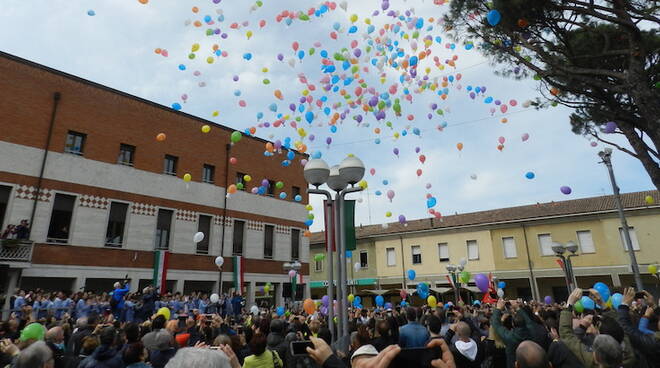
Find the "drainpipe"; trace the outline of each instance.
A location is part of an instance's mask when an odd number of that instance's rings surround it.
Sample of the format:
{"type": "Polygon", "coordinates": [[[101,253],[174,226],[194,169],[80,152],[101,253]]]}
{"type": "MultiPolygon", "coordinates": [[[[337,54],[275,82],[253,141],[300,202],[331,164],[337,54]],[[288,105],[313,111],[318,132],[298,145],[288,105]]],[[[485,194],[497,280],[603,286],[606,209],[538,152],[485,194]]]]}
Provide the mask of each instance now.
{"type": "Polygon", "coordinates": [[[403,239],[401,235],[400,238],[400,245],[402,256],[402,285],[404,289],[407,293],[406,273],[405,270],[405,258],[404,254],[403,239]]]}
{"type": "Polygon", "coordinates": [[[530,255],[529,246],[526,232],[526,228],[523,223],[521,226],[523,230],[525,247],[526,249],[526,253],[528,264],[528,268],[530,273],[531,279],[532,298],[535,300],[540,300],[538,285],[533,272],[533,267],[530,255]]]}
{"type": "Polygon", "coordinates": [[[34,226],[34,221],[36,210],[37,205],[40,193],[42,186],[43,178],[48,155],[51,143],[56,114],[60,99],[61,95],[60,92],[54,92],[53,97],[53,104],[49,126],[46,144],[42,161],[39,175],[37,184],[37,188],[32,208],[29,222],[28,239],[31,239],[31,233],[34,226]]]}
{"type": "MultiPolygon", "coordinates": [[[[227,208],[227,191],[229,179],[228,174],[229,163],[231,147],[231,144],[226,144],[226,154],[224,175],[225,177],[225,194],[223,200],[222,212],[222,216],[221,249],[220,256],[224,256],[225,234],[225,227],[227,208]]],[[[218,294],[222,296],[222,267],[219,271],[218,294]]]]}

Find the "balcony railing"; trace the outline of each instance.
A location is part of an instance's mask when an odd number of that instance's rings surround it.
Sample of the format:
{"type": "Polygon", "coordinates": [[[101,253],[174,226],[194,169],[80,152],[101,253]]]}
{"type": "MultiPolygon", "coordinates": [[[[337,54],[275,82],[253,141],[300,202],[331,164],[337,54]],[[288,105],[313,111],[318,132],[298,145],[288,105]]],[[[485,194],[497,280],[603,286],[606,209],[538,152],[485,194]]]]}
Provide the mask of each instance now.
{"type": "Polygon", "coordinates": [[[35,242],[24,240],[6,239],[2,239],[0,242],[0,261],[8,262],[31,262],[31,258],[33,249],[33,243],[35,242]]]}

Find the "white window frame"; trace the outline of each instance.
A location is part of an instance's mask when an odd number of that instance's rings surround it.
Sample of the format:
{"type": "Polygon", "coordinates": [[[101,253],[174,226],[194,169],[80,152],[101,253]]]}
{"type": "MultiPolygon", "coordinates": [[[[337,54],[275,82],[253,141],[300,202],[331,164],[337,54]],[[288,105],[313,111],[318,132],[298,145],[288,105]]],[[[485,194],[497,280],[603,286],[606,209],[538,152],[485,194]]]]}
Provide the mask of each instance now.
{"type": "Polygon", "coordinates": [[[413,265],[417,265],[422,264],[423,259],[422,258],[422,254],[421,245],[411,245],[411,260],[413,265]],[[420,255],[419,256],[419,262],[415,262],[415,255],[420,255]],[[418,254],[416,254],[415,250],[419,250],[418,254]]]}
{"type": "Polygon", "coordinates": [[[541,256],[554,256],[555,254],[551,247],[553,242],[551,233],[539,233],[541,234],[537,234],[537,239],[541,256]],[[541,239],[541,237],[545,237],[545,236],[549,237],[549,246],[550,244],[549,254],[544,253],[543,243],[541,239]]]}
{"type": "Polygon", "coordinates": [[[363,269],[368,269],[369,264],[369,260],[368,251],[364,250],[363,250],[359,252],[359,256],[360,268],[363,269]],[[362,265],[362,254],[365,254],[367,258],[366,257],[367,261],[365,266],[362,265]]]}
{"type": "MultiPolygon", "coordinates": [[[[48,228],[46,232],[46,243],[49,244],[66,245],[70,245],[73,239],[73,235],[75,230],[76,218],[80,201],[81,194],[73,192],[53,191],[50,203],[51,203],[49,210],[48,223],[48,228]],[[69,232],[67,242],[65,243],[48,241],[48,229],[50,228],[50,224],[52,220],[54,206],[55,204],[55,198],[57,194],[69,195],[75,197],[72,212],[72,217],[69,226],[69,232]]],[[[32,226],[32,224],[29,225],[32,226]]]]}
{"type": "Polygon", "coordinates": [[[314,260],[315,266],[315,272],[323,272],[324,266],[324,262],[325,261],[321,260],[320,261],[314,260]]]}
{"type": "Polygon", "coordinates": [[[578,241],[581,253],[586,254],[591,254],[596,253],[596,249],[595,244],[593,240],[593,236],[591,230],[579,230],[577,231],[576,232],[576,237],[578,241]],[[580,238],[580,234],[586,234],[588,233],[589,235],[589,239],[590,237],[592,249],[586,252],[582,241],[580,238]]]}
{"type": "Polygon", "coordinates": [[[517,245],[515,241],[515,237],[511,236],[509,237],[502,237],[502,243],[503,255],[505,259],[513,259],[517,258],[517,245]],[[507,248],[505,240],[509,240],[507,239],[511,239],[513,247],[513,255],[507,255],[507,248]]]}
{"type": "Polygon", "coordinates": [[[438,243],[438,252],[439,262],[448,262],[450,261],[449,252],[449,246],[447,242],[440,242],[442,243],[438,243]],[[442,250],[441,250],[443,247],[446,248],[446,253],[447,257],[442,258],[442,250]]]}
{"type": "MultiPolygon", "coordinates": [[[[637,237],[636,230],[634,226],[628,226],[629,233],[634,251],[638,251],[640,250],[640,246],[639,241],[637,237]]],[[[627,244],[626,243],[624,237],[623,228],[619,226],[619,233],[622,245],[624,249],[624,252],[628,252],[627,244]]]]}
{"type": "Polygon", "coordinates": [[[477,240],[468,240],[466,241],[467,253],[467,259],[470,260],[479,260],[479,245],[477,240]],[[470,252],[470,246],[473,244],[476,248],[476,257],[471,257],[470,252]]]}
{"type": "Polygon", "coordinates": [[[396,249],[393,247],[389,247],[391,248],[386,248],[386,264],[388,267],[392,267],[396,266],[396,249]],[[393,261],[390,265],[389,253],[390,255],[390,249],[393,255],[393,261]]]}
{"type": "Polygon", "coordinates": [[[107,209],[106,217],[105,219],[106,229],[103,238],[103,246],[111,248],[122,248],[127,242],[128,231],[129,225],[129,220],[132,212],[131,209],[132,203],[124,200],[109,199],[109,203],[107,209]],[[107,228],[110,219],[110,215],[111,205],[113,202],[120,203],[128,205],[126,216],[125,218],[124,231],[122,235],[123,242],[118,247],[114,246],[108,246],[106,242],[107,228]]]}

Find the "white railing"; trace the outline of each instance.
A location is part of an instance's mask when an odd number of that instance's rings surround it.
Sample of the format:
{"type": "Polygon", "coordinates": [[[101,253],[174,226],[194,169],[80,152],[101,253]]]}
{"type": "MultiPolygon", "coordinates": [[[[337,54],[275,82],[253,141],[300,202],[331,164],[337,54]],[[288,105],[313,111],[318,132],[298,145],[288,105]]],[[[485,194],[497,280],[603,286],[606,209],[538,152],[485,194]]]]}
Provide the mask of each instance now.
{"type": "Polygon", "coordinates": [[[33,242],[25,240],[16,240],[4,239],[0,241],[0,261],[21,262],[31,262],[31,258],[33,249],[33,242]]]}

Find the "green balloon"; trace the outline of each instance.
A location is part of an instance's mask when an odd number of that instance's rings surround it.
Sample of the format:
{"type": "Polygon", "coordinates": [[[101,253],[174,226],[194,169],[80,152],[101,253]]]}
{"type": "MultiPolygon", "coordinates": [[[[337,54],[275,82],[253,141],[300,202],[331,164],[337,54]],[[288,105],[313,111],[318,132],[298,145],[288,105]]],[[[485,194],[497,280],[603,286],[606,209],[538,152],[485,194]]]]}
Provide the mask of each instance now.
{"type": "Polygon", "coordinates": [[[239,190],[243,190],[244,188],[244,184],[242,183],[238,183],[237,185],[236,183],[236,188],[239,190]]]}
{"type": "Polygon", "coordinates": [[[583,306],[581,301],[577,301],[574,306],[574,310],[579,313],[582,313],[584,310],[584,306],[583,306]]]}
{"type": "Polygon", "coordinates": [[[307,217],[309,220],[313,220],[314,219],[314,215],[313,213],[309,213],[307,216],[307,217]]]}
{"type": "Polygon", "coordinates": [[[267,85],[270,84],[270,80],[266,78],[266,79],[263,80],[263,84],[267,85]]]}
{"type": "Polygon", "coordinates": [[[463,283],[468,283],[470,279],[471,275],[468,271],[461,271],[459,275],[460,281],[463,283]]]}
{"type": "Polygon", "coordinates": [[[280,181],[277,181],[275,185],[277,189],[282,189],[284,187],[284,183],[280,181]]]}
{"type": "Polygon", "coordinates": [[[21,341],[25,341],[31,339],[40,340],[44,339],[45,332],[45,328],[41,324],[37,323],[32,323],[28,325],[21,331],[20,338],[21,341]]]}
{"type": "Polygon", "coordinates": [[[237,131],[233,131],[230,137],[230,139],[232,143],[236,143],[241,140],[242,136],[241,132],[237,131]]]}
{"type": "Polygon", "coordinates": [[[313,56],[315,52],[315,48],[310,48],[308,52],[308,53],[311,57],[312,54],[313,56]]]}

